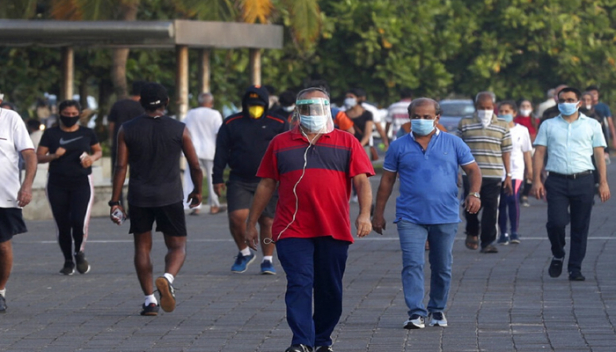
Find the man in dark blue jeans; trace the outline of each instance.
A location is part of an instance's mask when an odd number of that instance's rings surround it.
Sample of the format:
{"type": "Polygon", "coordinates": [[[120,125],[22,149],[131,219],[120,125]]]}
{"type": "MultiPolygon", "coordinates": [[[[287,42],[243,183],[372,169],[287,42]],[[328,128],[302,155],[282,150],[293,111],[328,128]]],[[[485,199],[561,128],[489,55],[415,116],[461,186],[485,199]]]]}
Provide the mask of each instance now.
{"type": "Polygon", "coordinates": [[[590,157],[594,154],[599,178],[599,196],[604,203],[611,197],[606,175],[606,168],[603,153],[606,143],[599,123],[579,112],[581,92],[575,88],[567,87],[558,92],[558,107],[560,115],[541,124],[537,137],[534,143],[536,149],[533,161],[535,171],[532,192],[538,199],[546,195],[548,204],[548,221],[546,226],[553,256],[549,269],[550,277],[560,277],[565,255],[565,227],[571,222],[570,256],[568,263],[569,281],[584,281],[585,277],[581,274],[581,267],[585,254],[594,194],[593,164],[590,157]],[[541,180],[546,150],[548,159],[545,169],[549,174],[544,185],[541,180]]]}

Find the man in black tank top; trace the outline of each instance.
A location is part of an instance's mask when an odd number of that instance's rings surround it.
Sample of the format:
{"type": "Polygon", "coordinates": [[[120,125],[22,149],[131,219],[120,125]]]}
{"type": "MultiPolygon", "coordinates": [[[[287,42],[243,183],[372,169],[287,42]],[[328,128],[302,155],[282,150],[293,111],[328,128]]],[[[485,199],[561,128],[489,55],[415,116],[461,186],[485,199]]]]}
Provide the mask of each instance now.
{"type": "Polygon", "coordinates": [[[160,306],[166,313],[175,310],[175,296],[172,284],[184,262],[186,254],[186,226],[183,205],[183,191],[180,176],[180,159],[182,152],[187,157],[192,181],[195,187],[188,197],[191,209],[201,203],[202,174],[196,153],[188,132],[184,124],[163,114],[169,101],[165,87],[155,83],[148,83],[141,90],[141,103],[145,110],[144,114],[125,123],[120,127],[118,134],[118,150],[113,181],[113,193],[110,203],[110,216],[113,222],[120,224],[125,216],[125,212],[119,201],[128,166],[130,166],[128,201],[130,208],[130,233],[134,233],[135,249],[135,267],[145,298],[141,315],[156,316],[160,307],[153,294],[153,279],[150,252],[152,244],[152,227],[155,220],[157,224],[156,231],[163,232],[168,251],[165,260],[165,273],[156,279],[155,283],[160,295],[160,306]]]}

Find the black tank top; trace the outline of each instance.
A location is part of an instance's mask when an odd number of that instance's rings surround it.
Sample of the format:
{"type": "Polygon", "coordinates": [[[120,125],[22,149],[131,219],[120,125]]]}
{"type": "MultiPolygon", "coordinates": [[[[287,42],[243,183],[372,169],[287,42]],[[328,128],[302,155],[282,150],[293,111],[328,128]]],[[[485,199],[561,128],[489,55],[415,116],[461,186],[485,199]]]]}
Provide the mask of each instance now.
{"type": "Polygon", "coordinates": [[[158,207],[177,203],[182,201],[183,193],[180,175],[180,158],[182,154],[182,138],[185,124],[166,116],[154,118],[146,115],[142,115],[123,124],[124,139],[128,149],[130,173],[128,197],[129,204],[141,207],[158,207]]]}

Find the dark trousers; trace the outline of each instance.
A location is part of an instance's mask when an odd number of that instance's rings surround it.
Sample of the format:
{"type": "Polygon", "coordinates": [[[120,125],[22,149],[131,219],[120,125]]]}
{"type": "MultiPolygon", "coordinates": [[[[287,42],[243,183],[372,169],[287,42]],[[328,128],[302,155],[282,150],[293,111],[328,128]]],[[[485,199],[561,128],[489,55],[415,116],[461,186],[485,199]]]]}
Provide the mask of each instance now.
{"type": "Polygon", "coordinates": [[[62,176],[56,176],[50,174],[47,186],[47,194],[54,219],[57,225],[58,237],[58,242],[66,261],[73,261],[73,241],[74,243],[74,252],[84,251],[85,243],[87,238],[91,207],[93,202],[93,186],[91,182],[90,176],[84,175],[82,177],[70,179],[63,179],[62,176]]]}
{"type": "MultiPolygon", "coordinates": [[[[489,178],[483,177],[480,193],[481,201],[481,224],[479,220],[479,213],[473,214],[466,211],[464,212],[466,220],[466,234],[472,236],[478,236],[480,233],[481,249],[495,241],[497,232],[496,226],[498,213],[499,199],[501,191],[501,178],[489,178]]],[[[469,194],[470,185],[466,175],[463,179],[465,194],[469,194]]]]}
{"type": "Polygon", "coordinates": [[[550,175],[546,180],[545,185],[548,207],[548,220],[546,226],[553,256],[557,258],[564,258],[565,254],[564,248],[566,244],[565,231],[566,226],[571,223],[570,254],[568,264],[568,271],[580,271],[582,262],[585,257],[588,233],[594,196],[594,176],[590,174],[576,179],[571,179],[550,175]]]}
{"type": "Polygon", "coordinates": [[[328,236],[313,238],[287,238],[276,242],[276,248],[280,262],[286,274],[287,282],[287,289],[285,297],[287,320],[290,328],[293,333],[292,344],[303,344],[309,346],[330,346],[332,341],[330,336],[339,320],[342,312],[342,280],[345,269],[348,252],[349,242],[336,240],[328,236]],[[314,296],[314,314],[313,311],[313,294],[314,296]]]}
{"type": "Polygon", "coordinates": [[[514,193],[511,195],[507,195],[502,187],[500,199],[498,221],[499,227],[501,234],[507,233],[507,221],[509,217],[511,234],[517,234],[519,225],[520,210],[519,201],[519,195],[523,180],[512,179],[512,186],[514,193]]]}

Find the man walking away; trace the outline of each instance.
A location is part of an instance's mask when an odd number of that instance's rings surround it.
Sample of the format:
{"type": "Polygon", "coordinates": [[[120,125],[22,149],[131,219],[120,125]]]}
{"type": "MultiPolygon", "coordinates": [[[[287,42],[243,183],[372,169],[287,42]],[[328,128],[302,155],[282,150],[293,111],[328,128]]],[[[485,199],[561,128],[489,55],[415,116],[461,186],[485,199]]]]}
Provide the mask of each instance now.
{"type": "Polygon", "coordinates": [[[146,113],[123,124],[118,133],[118,155],[113,182],[113,193],[110,203],[110,216],[113,222],[120,224],[125,214],[122,206],[119,201],[120,194],[127,172],[127,167],[130,166],[130,175],[128,195],[128,202],[131,212],[129,232],[134,235],[135,249],[134,262],[141,287],[145,295],[145,300],[141,314],[150,316],[158,314],[159,307],[157,299],[153,295],[151,251],[152,245],[152,224],[156,221],[156,231],[163,232],[165,243],[168,250],[165,260],[165,273],[156,279],[156,286],[160,295],[160,307],[167,312],[175,310],[175,296],[172,284],[185,260],[186,254],[186,226],[183,205],[183,197],[179,163],[182,152],[186,156],[195,188],[188,197],[192,207],[196,207],[201,201],[202,174],[197,156],[188,131],[183,123],[164,115],[169,99],[165,88],[161,84],[149,83],[142,88],[140,101],[146,113]]]}

